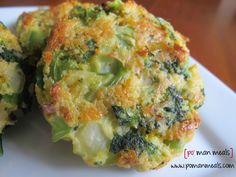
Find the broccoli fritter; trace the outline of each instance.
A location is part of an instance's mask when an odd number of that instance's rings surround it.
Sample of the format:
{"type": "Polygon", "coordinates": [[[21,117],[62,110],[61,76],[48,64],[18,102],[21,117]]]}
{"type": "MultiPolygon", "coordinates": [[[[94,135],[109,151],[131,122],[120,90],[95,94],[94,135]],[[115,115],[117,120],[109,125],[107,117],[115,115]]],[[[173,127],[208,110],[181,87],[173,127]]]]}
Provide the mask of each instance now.
{"type": "MultiPolygon", "coordinates": [[[[21,66],[23,59],[22,52],[20,47],[17,41],[17,39],[7,28],[1,21],[0,24],[0,138],[4,128],[8,125],[14,124],[15,118],[14,111],[16,111],[19,107],[23,106],[22,98],[21,93],[23,91],[25,78],[21,66]]],[[[2,151],[1,138],[0,139],[0,155],[2,155],[2,151]]]]}
{"type": "Polygon", "coordinates": [[[163,19],[153,15],[133,1],[122,2],[121,0],[114,0],[102,5],[75,3],[69,11],[58,21],[54,25],[41,58],[37,66],[36,96],[46,119],[52,127],[52,138],[54,142],[62,139],[71,141],[73,145],[73,152],[81,157],[88,164],[93,166],[114,165],[127,168],[131,167],[141,171],[160,168],[181,152],[184,146],[193,136],[195,129],[199,127],[200,121],[198,110],[204,101],[203,84],[195,65],[189,67],[189,51],[186,45],[188,39],[173,29],[171,25],[163,19]]]}
{"type": "Polygon", "coordinates": [[[27,58],[29,63],[31,66],[35,66],[38,60],[40,59],[42,51],[46,45],[51,31],[55,23],[61,19],[62,19],[71,11],[74,6],[80,4],[79,2],[75,1],[69,1],[60,4],[54,7],[50,7],[49,9],[45,8],[42,8],[35,11],[29,12],[25,12],[21,15],[19,17],[16,24],[16,33],[23,51],[27,58]]]}

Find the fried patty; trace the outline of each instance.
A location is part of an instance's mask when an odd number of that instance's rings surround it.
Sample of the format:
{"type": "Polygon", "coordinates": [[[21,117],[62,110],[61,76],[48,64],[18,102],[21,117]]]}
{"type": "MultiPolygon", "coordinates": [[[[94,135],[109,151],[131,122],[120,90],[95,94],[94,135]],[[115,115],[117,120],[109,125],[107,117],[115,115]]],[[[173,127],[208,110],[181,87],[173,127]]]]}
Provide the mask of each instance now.
{"type": "Polygon", "coordinates": [[[196,65],[189,66],[189,51],[186,46],[187,38],[178,33],[168,22],[151,14],[141,6],[132,1],[123,2],[119,0],[115,0],[102,5],[75,3],[71,9],[59,20],[55,23],[45,49],[37,66],[37,72],[36,95],[45,117],[52,127],[52,138],[54,142],[62,139],[71,141],[73,145],[73,152],[81,157],[88,164],[94,166],[115,165],[127,168],[131,167],[141,171],[160,168],[181,152],[185,144],[192,139],[195,129],[199,127],[200,121],[198,111],[204,100],[204,90],[203,83],[198,73],[196,65]]]}
{"type": "Polygon", "coordinates": [[[43,8],[35,11],[29,12],[25,12],[21,15],[19,17],[16,24],[16,30],[17,36],[24,53],[27,58],[29,63],[34,66],[40,58],[41,57],[41,53],[44,48],[46,45],[48,38],[53,27],[55,23],[61,19],[63,19],[69,13],[72,8],[80,3],[76,1],[68,1],[55,6],[48,9],[43,9],[43,8]]]}
{"type": "MultiPolygon", "coordinates": [[[[21,100],[21,93],[23,90],[25,78],[20,64],[23,59],[20,47],[15,36],[8,30],[4,24],[0,22],[0,135],[1,135],[5,126],[10,125],[14,123],[14,116],[12,113],[17,110],[20,103],[21,103],[20,98],[21,100]]],[[[0,156],[2,153],[2,149],[0,144],[0,156]]]]}

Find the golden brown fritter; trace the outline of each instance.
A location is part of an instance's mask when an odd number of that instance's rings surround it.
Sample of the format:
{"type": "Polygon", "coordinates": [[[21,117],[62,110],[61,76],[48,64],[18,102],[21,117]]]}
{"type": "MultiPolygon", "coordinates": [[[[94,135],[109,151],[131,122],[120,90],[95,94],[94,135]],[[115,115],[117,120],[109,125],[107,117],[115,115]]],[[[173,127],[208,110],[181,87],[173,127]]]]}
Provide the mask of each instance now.
{"type": "MultiPolygon", "coordinates": [[[[23,91],[25,78],[20,63],[22,62],[23,58],[21,53],[21,49],[17,41],[17,39],[0,21],[0,137],[2,133],[5,126],[13,124],[15,122],[11,118],[13,112],[17,110],[21,101],[21,92],[23,91]]],[[[1,137],[0,139],[0,155],[2,155],[1,137]]]]}
{"type": "Polygon", "coordinates": [[[46,120],[52,125],[53,142],[63,139],[72,141],[74,153],[80,155],[87,164],[96,166],[113,165],[128,168],[132,167],[138,170],[145,170],[156,169],[161,167],[182,151],[184,145],[191,139],[195,129],[199,126],[200,122],[198,108],[203,104],[204,98],[203,84],[195,66],[188,67],[189,51],[186,45],[186,38],[174,30],[170,24],[161,18],[157,18],[133,1],[124,2],[118,0],[109,2],[102,6],[91,4],[75,4],[64,18],[56,22],[37,68],[36,94],[46,120]]]}

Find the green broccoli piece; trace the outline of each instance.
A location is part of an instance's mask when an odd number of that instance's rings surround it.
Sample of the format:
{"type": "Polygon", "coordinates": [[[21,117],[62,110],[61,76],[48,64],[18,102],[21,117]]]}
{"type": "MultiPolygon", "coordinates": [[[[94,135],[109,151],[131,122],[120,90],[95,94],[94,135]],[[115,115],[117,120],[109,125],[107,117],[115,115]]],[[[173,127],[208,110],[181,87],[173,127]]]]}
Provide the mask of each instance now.
{"type": "Polygon", "coordinates": [[[110,147],[110,152],[115,154],[118,153],[123,150],[134,150],[139,154],[143,153],[145,151],[152,154],[153,153],[156,151],[157,148],[158,147],[153,144],[149,142],[142,136],[140,132],[134,129],[132,129],[124,135],[123,136],[116,134],[112,140],[110,147]]]}
{"type": "Polygon", "coordinates": [[[158,129],[160,126],[158,122],[155,118],[151,118],[147,117],[144,116],[140,105],[138,105],[133,109],[126,109],[126,110],[120,106],[113,105],[112,108],[116,118],[120,126],[127,126],[125,125],[132,127],[139,129],[139,128],[143,130],[147,133],[149,133],[156,129],[158,129]]]}
{"type": "Polygon", "coordinates": [[[83,55],[83,60],[86,61],[92,57],[95,53],[96,48],[97,49],[96,43],[97,42],[92,39],[91,39],[87,41],[86,46],[87,44],[88,49],[83,55]]]}
{"type": "Polygon", "coordinates": [[[183,75],[186,80],[189,76],[189,73],[188,73],[186,68],[180,66],[179,61],[175,60],[168,60],[162,63],[161,64],[161,70],[163,70],[169,73],[169,74],[173,74],[173,73],[181,75],[183,75]]]}
{"type": "Polygon", "coordinates": [[[19,94],[15,93],[17,94],[10,94],[12,95],[7,94],[1,95],[0,93],[0,100],[4,100],[2,101],[9,103],[13,105],[18,104],[19,100],[19,94]]]}
{"type": "Polygon", "coordinates": [[[105,6],[106,7],[104,7],[107,13],[110,12],[118,12],[122,6],[123,3],[122,0],[115,0],[113,1],[108,1],[105,6]]]}
{"type": "Polygon", "coordinates": [[[29,47],[30,51],[35,51],[37,54],[37,52],[40,53],[39,51],[41,51],[43,46],[47,45],[46,44],[46,40],[48,36],[49,35],[45,32],[38,30],[34,30],[33,32],[32,30],[29,36],[29,47]]]}
{"type": "Polygon", "coordinates": [[[0,58],[1,58],[6,61],[9,62],[20,62],[18,63],[22,62],[23,58],[23,57],[20,53],[13,49],[8,49],[3,46],[0,46],[0,58]]]}
{"type": "Polygon", "coordinates": [[[99,55],[95,57],[91,64],[91,70],[92,72],[96,72],[97,74],[102,75],[105,77],[110,77],[109,81],[104,85],[106,86],[111,86],[119,82],[124,79],[127,75],[127,73],[128,73],[126,69],[123,65],[121,61],[115,58],[110,57],[105,55],[99,55]]]}
{"type": "Polygon", "coordinates": [[[155,60],[155,55],[151,53],[149,53],[147,58],[145,59],[145,63],[144,63],[146,68],[149,68],[156,64],[160,66],[160,70],[165,72],[169,74],[174,74],[183,75],[184,78],[187,79],[191,76],[190,75],[187,69],[187,67],[183,66],[180,65],[179,61],[175,59],[171,60],[163,61],[163,62],[155,60]]]}
{"type": "Polygon", "coordinates": [[[182,121],[182,120],[187,112],[189,108],[188,107],[186,103],[180,95],[177,90],[175,86],[171,86],[167,88],[167,95],[171,103],[169,106],[163,108],[163,109],[169,116],[167,118],[167,123],[166,121],[167,126],[171,127],[176,121],[182,121]]]}
{"type": "MultiPolygon", "coordinates": [[[[69,54],[68,56],[67,52],[57,52],[53,54],[53,59],[50,66],[50,74],[53,79],[53,80],[58,81],[62,78],[64,71],[72,69],[75,69],[77,66],[77,62],[75,60],[67,59],[69,58],[69,54]]],[[[39,73],[39,70],[38,71],[39,73]]]]}
{"type": "Polygon", "coordinates": [[[73,128],[69,127],[64,121],[61,117],[55,116],[54,120],[51,122],[52,128],[52,141],[55,142],[56,142],[66,137],[70,132],[71,130],[72,132],[73,128]]]}
{"type": "Polygon", "coordinates": [[[175,149],[176,150],[181,151],[183,147],[183,145],[182,141],[178,140],[164,140],[164,144],[168,145],[171,149],[175,149]]]}
{"type": "Polygon", "coordinates": [[[70,13],[70,18],[79,18],[81,20],[84,25],[88,25],[89,22],[93,20],[95,20],[99,17],[106,14],[105,13],[105,12],[102,7],[98,6],[97,6],[90,8],[87,9],[80,6],[77,6],[73,8],[70,13]]]}
{"type": "Polygon", "coordinates": [[[119,124],[119,125],[123,126],[127,125],[135,127],[137,127],[141,118],[139,111],[138,111],[134,109],[128,109],[126,110],[120,106],[114,105],[113,104],[112,109],[119,124]]]}
{"type": "MultiPolygon", "coordinates": [[[[92,57],[95,53],[96,47],[97,49],[96,42],[92,39],[91,39],[87,41],[86,46],[87,44],[88,50],[86,51],[81,50],[83,49],[78,48],[77,50],[73,51],[68,51],[64,50],[59,52],[54,52],[53,57],[53,59],[50,66],[50,74],[52,78],[56,81],[60,80],[62,78],[63,74],[64,71],[73,69],[77,68],[79,62],[80,63],[85,62],[92,57]]],[[[37,79],[39,86],[43,86],[42,78],[40,78],[42,71],[39,70],[43,68],[40,68],[40,66],[36,72],[39,74],[37,79]]]]}

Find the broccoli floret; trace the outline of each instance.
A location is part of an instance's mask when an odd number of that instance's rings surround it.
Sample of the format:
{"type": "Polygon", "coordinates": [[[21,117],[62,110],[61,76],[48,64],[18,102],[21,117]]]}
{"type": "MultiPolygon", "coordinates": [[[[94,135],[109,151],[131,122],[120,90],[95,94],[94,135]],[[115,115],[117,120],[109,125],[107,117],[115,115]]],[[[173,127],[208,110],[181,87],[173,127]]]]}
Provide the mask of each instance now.
{"type": "Polygon", "coordinates": [[[7,49],[6,47],[2,46],[0,46],[0,58],[1,58],[6,61],[9,62],[22,62],[23,58],[21,54],[20,53],[13,49],[7,49]]]}
{"type": "Polygon", "coordinates": [[[167,126],[171,127],[176,121],[182,121],[183,118],[188,110],[188,108],[182,97],[181,97],[176,88],[177,87],[171,86],[167,88],[167,95],[172,104],[169,105],[171,106],[165,107],[163,108],[165,112],[169,113],[169,116],[167,118],[167,123],[166,121],[167,126]]]}
{"type": "Polygon", "coordinates": [[[112,140],[110,147],[110,152],[115,154],[118,153],[123,150],[134,150],[139,154],[140,154],[145,151],[149,153],[154,153],[157,148],[155,145],[147,141],[140,133],[140,132],[134,129],[132,129],[124,135],[123,136],[116,134],[112,140]]]}
{"type": "Polygon", "coordinates": [[[105,6],[106,7],[104,7],[107,13],[112,12],[116,12],[114,13],[119,12],[120,8],[122,7],[122,2],[123,4],[122,0],[116,0],[112,1],[108,1],[105,6]]]}
{"type": "Polygon", "coordinates": [[[120,106],[113,105],[112,108],[116,118],[120,126],[128,126],[144,130],[147,133],[149,133],[155,129],[158,129],[160,126],[155,118],[151,118],[147,117],[144,116],[140,105],[137,105],[135,108],[131,109],[126,109],[126,110],[120,106]]]}
{"type": "MultiPolygon", "coordinates": [[[[157,119],[156,118],[148,117],[144,116],[140,105],[138,105],[134,108],[131,108],[125,109],[120,106],[114,105],[112,107],[115,116],[120,126],[125,126],[132,127],[138,129],[140,129],[140,131],[145,131],[146,133],[150,133],[154,130],[157,130],[160,126],[157,119]]],[[[187,104],[183,99],[174,86],[171,86],[167,88],[167,89],[165,97],[165,101],[169,104],[162,108],[165,113],[164,113],[166,120],[166,124],[169,128],[170,127],[177,121],[182,121],[189,108],[187,104]]]]}
{"type": "Polygon", "coordinates": [[[139,122],[141,117],[139,117],[141,116],[134,111],[136,110],[126,110],[120,106],[113,105],[112,108],[116,118],[117,118],[119,125],[124,126],[124,125],[137,126],[139,122]]]}
{"type": "Polygon", "coordinates": [[[161,64],[161,70],[164,70],[171,74],[173,73],[181,75],[183,75],[186,80],[189,76],[189,74],[186,69],[186,68],[180,66],[179,62],[176,60],[168,60],[162,63],[161,64]]]}
{"type": "Polygon", "coordinates": [[[0,101],[3,100],[3,101],[14,105],[17,104],[18,104],[19,100],[18,101],[19,97],[19,94],[14,94],[8,95],[10,94],[1,95],[0,93],[0,101]]]}
{"type": "Polygon", "coordinates": [[[158,130],[156,129],[160,128],[160,124],[158,122],[155,118],[148,118],[148,119],[147,121],[147,117],[146,119],[141,119],[139,122],[139,128],[140,128],[144,129],[146,133],[150,133],[154,130],[158,130]]]}
{"type": "Polygon", "coordinates": [[[73,8],[70,14],[71,19],[72,18],[76,17],[74,18],[79,18],[82,22],[84,25],[88,25],[89,22],[93,20],[95,20],[99,17],[106,14],[105,13],[105,12],[102,7],[98,6],[90,8],[87,9],[80,6],[77,6],[73,8]]]}
{"type": "Polygon", "coordinates": [[[163,68],[161,69],[169,71],[167,72],[170,73],[175,73],[179,74],[182,73],[182,68],[180,68],[179,63],[177,60],[168,60],[164,62],[163,63],[163,68]]]}
{"type": "MultiPolygon", "coordinates": [[[[50,74],[52,78],[56,81],[60,80],[62,78],[63,72],[67,70],[76,69],[79,63],[85,62],[92,57],[95,53],[96,47],[97,49],[96,42],[92,39],[91,39],[86,42],[88,49],[87,51],[84,51],[81,49],[79,47],[77,51],[71,51],[63,50],[59,52],[54,52],[53,57],[50,68],[50,74]]],[[[43,86],[42,78],[37,78],[38,84],[41,84],[38,86],[43,86]]],[[[39,67],[38,69],[36,72],[38,72],[39,76],[41,75],[40,72],[43,72],[39,70],[39,69],[43,69],[39,67]]]]}
{"type": "Polygon", "coordinates": [[[64,71],[72,69],[75,69],[77,66],[77,62],[75,60],[69,59],[67,58],[70,58],[67,52],[63,51],[61,52],[55,52],[53,56],[53,59],[50,66],[50,74],[54,81],[58,81],[62,78],[64,71]]]}
{"type": "Polygon", "coordinates": [[[88,49],[83,55],[83,60],[86,61],[92,57],[95,53],[95,51],[97,47],[96,44],[96,40],[95,42],[92,38],[91,40],[88,40],[86,44],[88,48],[88,49]]]}
{"type": "Polygon", "coordinates": [[[186,67],[180,65],[179,61],[175,59],[171,60],[163,61],[163,62],[155,60],[155,55],[151,53],[149,53],[148,56],[145,61],[145,67],[148,68],[152,67],[155,63],[156,64],[160,66],[160,70],[164,71],[169,74],[174,74],[183,75],[184,79],[188,79],[190,76],[190,75],[186,67]]]}

